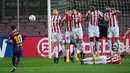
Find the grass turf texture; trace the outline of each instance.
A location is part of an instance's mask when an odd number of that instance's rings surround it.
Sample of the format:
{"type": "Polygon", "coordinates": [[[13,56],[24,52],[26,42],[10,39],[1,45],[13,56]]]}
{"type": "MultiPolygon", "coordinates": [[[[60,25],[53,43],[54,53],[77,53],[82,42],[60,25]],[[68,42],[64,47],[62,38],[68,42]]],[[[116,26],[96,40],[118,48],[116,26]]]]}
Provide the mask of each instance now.
{"type": "MultiPolygon", "coordinates": [[[[80,65],[80,63],[81,62],[77,61],[74,63],[64,63],[63,58],[60,58],[59,64],[54,64],[53,59],[43,58],[23,58],[21,59],[21,63],[17,69],[14,73],[130,73],[130,56],[125,56],[125,58],[123,60],[122,64],[118,65],[80,65]]],[[[0,73],[9,73],[11,68],[12,68],[11,58],[0,58],[0,73]]]]}

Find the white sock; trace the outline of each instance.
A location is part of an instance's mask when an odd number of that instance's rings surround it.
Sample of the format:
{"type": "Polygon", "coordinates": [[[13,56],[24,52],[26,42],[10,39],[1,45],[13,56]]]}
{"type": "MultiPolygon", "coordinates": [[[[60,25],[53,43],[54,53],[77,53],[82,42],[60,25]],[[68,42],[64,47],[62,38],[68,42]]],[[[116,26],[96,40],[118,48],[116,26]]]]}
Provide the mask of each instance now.
{"type": "Polygon", "coordinates": [[[66,56],[69,56],[69,49],[66,49],[66,56]]]}
{"type": "Polygon", "coordinates": [[[64,45],[60,46],[62,47],[62,52],[66,51],[65,50],[65,49],[64,45]]]}
{"type": "Polygon", "coordinates": [[[58,47],[56,46],[54,47],[55,51],[55,55],[57,59],[58,57],[58,47]]]}
{"type": "Polygon", "coordinates": [[[87,58],[83,59],[84,62],[91,61],[94,59],[90,57],[91,58],[87,58]]]}
{"type": "Polygon", "coordinates": [[[120,42],[121,41],[117,40],[117,45],[120,49],[120,42]]]}
{"type": "Polygon", "coordinates": [[[95,54],[99,54],[99,49],[100,45],[99,47],[99,42],[96,42],[97,53],[95,54]]]}
{"type": "Polygon", "coordinates": [[[97,60],[99,61],[95,61],[95,64],[105,64],[105,62],[101,61],[97,60]]]}
{"type": "Polygon", "coordinates": [[[80,48],[80,43],[77,43],[76,46],[79,50],[80,48]]]}
{"type": "Polygon", "coordinates": [[[13,68],[17,69],[16,68],[15,65],[13,68]]]}
{"type": "Polygon", "coordinates": [[[112,48],[112,41],[110,40],[108,40],[108,46],[110,54],[113,55],[112,48]]]}
{"type": "Polygon", "coordinates": [[[88,62],[84,62],[84,64],[92,64],[94,63],[90,61],[88,62]]]}
{"type": "Polygon", "coordinates": [[[94,54],[93,49],[93,47],[94,43],[92,42],[90,42],[90,49],[92,54],[94,54]]]}
{"type": "Polygon", "coordinates": [[[83,41],[81,44],[83,53],[85,53],[85,45],[83,41]]]}

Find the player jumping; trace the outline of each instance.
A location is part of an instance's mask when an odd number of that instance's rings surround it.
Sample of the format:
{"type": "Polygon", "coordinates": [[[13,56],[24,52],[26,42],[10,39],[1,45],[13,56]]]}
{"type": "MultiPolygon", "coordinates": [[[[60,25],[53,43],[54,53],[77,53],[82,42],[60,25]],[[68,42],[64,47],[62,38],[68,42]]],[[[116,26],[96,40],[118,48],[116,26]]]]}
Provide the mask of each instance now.
{"type": "Polygon", "coordinates": [[[72,30],[74,39],[75,53],[74,51],[71,55],[71,58],[73,55],[76,59],[77,60],[78,60],[77,53],[78,48],[80,51],[81,58],[84,58],[85,50],[84,52],[85,48],[85,45],[83,41],[83,34],[82,25],[81,25],[83,21],[83,17],[82,13],[76,10],[75,9],[74,7],[72,10],[72,22],[73,26],[72,30]]]}
{"type": "Polygon", "coordinates": [[[107,21],[108,27],[107,33],[108,41],[108,45],[110,52],[111,55],[113,55],[112,48],[112,37],[115,37],[116,39],[116,43],[113,44],[117,44],[118,48],[118,54],[120,54],[120,48],[119,50],[120,47],[119,34],[118,19],[118,14],[121,13],[119,10],[115,10],[114,8],[110,8],[109,6],[106,6],[106,13],[104,15],[104,20],[107,21]]]}
{"type": "Polygon", "coordinates": [[[24,38],[23,38],[22,34],[18,31],[16,30],[16,26],[11,26],[12,31],[10,35],[9,40],[8,39],[7,43],[13,43],[14,47],[13,45],[13,52],[12,57],[13,69],[12,67],[11,72],[14,72],[19,64],[20,64],[20,58],[22,57],[23,51],[22,45],[23,43],[24,38]]]}
{"type": "Polygon", "coordinates": [[[66,9],[65,14],[63,18],[63,21],[66,27],[65,38],[65,54],[66,52],[64,59],[65,62],[69,62],[69,58],[70,58],[73,63],[74,61],[72,57],[69,57],[69,53],[70,44],[72,40],[73,36],[72,31],[73,25],[72,24],[72,20],[71,15],[72,17],[71,13],[72,14],[71,10],[67,10],[66,9]]]}
{"type": "Polygon", "coordinates": [[[90,41],[90,49],[93,57],[95,57],[95,54],[93,50],[94,44],[93,39],[95,36],[96,46],[96,50],[97,48],[96,55],[97,56],[99,57],[99,33],[100,35],[99,30],[98,21],[99,17],[103,17],[103,15],[100,11],[95,9],[94,5],[91,5],[90,10],[89,9],[86,15],[86,17],[89,23],[88,29],[88,33],[90,41]]]}
{"type": "Polygon", "coordinates": [[[62,50],[64,48],[62,42],[62,34],[60,28],[61,20],[62,20],[60,15],[59,14],[58,10],[57,9],[53,9],[53,15],[51,17],[51,22],[52,32],[52,36],[51,34],[52,38],[52,44],[54,44],[54,49],[55,53],[54,62],[57,63],[58,63],[59,57],[58,52],[59,42],[62,46],[62,50]]]}

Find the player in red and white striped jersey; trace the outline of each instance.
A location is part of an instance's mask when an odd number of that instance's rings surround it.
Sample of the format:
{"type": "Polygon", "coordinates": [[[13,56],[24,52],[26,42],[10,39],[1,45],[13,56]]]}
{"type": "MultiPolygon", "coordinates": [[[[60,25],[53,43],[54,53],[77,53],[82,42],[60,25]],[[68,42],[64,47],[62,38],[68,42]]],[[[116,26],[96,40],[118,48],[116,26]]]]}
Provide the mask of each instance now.
{"type": "Polygon", "coordinates": [[[52,34],[52,42],[54,45],[55,54],[56,56],[54,58],[54,62],[57,63],[58,63],[59,58],[58,53],[58,49],[59,41],[62,46],[62,50],[64,48],[62,44],[62,34],[60,28],[62,18],[61,17],[59,14],[59,13],[57,9],[53,9],[53,15],[51,16],[51,20],[52,34]]]}
{"type": "MultiPolygon", "coordinates": [[[[70,41],[71,43],[73,35],[72,32],[72,27],[73,29],[72,20],[72,16],[71,18],[72,14],[71,16],[72,11],[70,10],[66,10],[65,13],[64,18],[63,16],[62,23],[63,21],[66,27],[65,38],[65,54],[66,52],[64,59],[65,62],[69,62],[69,57],[70,59],[69,54],[70,43],[70,41]]],[[[73,59],[70,60],[73,62],[73,59]]]]}
{"type": "Polygon", "coordinates": [[[115,54],[112,56],[100,56],[99,58],[95,57],[95,58],[92,57],[86,58],[80,61],[82,65],[83,64],[121,64],[122,60],[123,56],[124,58],[124,53],[120,54],[122,55],[115,54]]]}
{"type": "Polygon", "coordinates": [[[108,26],[108,30],[107,33],[108,31],[107,35],[108,39],[108,44],[111,55],[112,55],[112,49],[111,51],[112,47],[112,37],[115,37],[116,39],[116,43],[114,44],[117,44],[118,48],[118,53],[120,53],[120,48],[119,50],[120,47],[119,34],[118,19],[118,14],[122,12],[118,11],[120,10],[116,10],[113,8],[108,7],[110,6],[106,6],[106,13],[104,15],[104,20],[107,21],[108,26]]]}
{"type": "Polygon", "coordinates": [[[90,11],[89,9],[86,15],[86,17],[89,23],[88,26],[89,24],[88,29],[88,33],[90,41],[90,46],[91,52],[93,57],[95,57],[95,55],[93,51],[94,41],[93,43],[93,39],[95,36],[96,43],[96,47],[97,49],[96,56],[100,57],[99,56],[99,33],[100,35],[99,30],[99,25],[98,27],[99,20],[98,22],[99,18],[103,17],[103,13],[98,10],[95,9],[94,5],[91,5],[90,11]]]}
{"type": "Polygon", "coordinates": [[[78,60],[77,53],[78,48],[79,49],[81,53],[80,53],[82,58],[84,58],[84,51],[85,53],[84,49],[85,51],[85,46],[83,40],[83,32],[82,27],[83,17],[82,13],[76,10],[75,9],[74,7],[72,10],[72,22],[73,28],[72,27],[73,36],[74,40],[75,38],[75,45],[74,43],[75,47],[75,52],[70,55],[73,56],[77,59],[75,60],[78,60]]]}

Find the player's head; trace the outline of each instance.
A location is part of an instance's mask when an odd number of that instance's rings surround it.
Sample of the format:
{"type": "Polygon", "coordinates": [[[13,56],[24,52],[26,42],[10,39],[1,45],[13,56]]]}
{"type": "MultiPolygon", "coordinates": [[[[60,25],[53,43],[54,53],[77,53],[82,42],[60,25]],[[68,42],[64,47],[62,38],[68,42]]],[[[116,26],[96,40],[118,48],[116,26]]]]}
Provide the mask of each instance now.
{"type": "Polygon", "coordinates": [[[110,8],[113,10],[115,10],[115,8],[110,8]]]}
{"type": "Polygon", "coordinates": [[[90,5],[90,10],[95,10],[95,5],[93,4],[90,5]]]}
{"type": "Polygon", "coordinates": [[[122,52],[120,55],[121,58],[124,58],[125,56],[125,52],[122,52]]]}
{"type": "Polygon", "coordinates": [[[16,26],[14,25],[12,25],[11,28],[12,32],[14,30],[16,30],[16,26]]]}
{"type": "Polygon", "coordinates": [[[68,13],[68,10],[65,10],[65,13],[68,13]]]}
{"type": "Polygon", "coordinates": [[[111,10],[110,6],[107,6],[105,7],[107,12],[111,10]]]}
{"type": "Polygon", "coordinates": [[[52,11],[54,15],[59,13],[57,9],[53,9],[52,11]]]}
{"type": "Polygon", "coordinates": [[[72,14],[76,14],[77,12],[76,8],[74,7],[70,10],[72,10],[72,14]]]}

